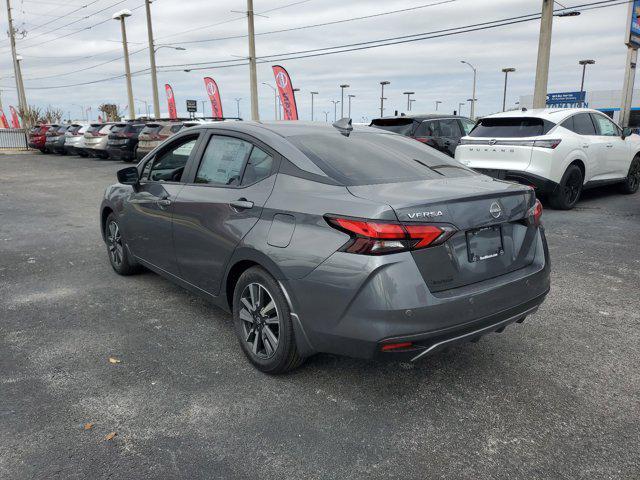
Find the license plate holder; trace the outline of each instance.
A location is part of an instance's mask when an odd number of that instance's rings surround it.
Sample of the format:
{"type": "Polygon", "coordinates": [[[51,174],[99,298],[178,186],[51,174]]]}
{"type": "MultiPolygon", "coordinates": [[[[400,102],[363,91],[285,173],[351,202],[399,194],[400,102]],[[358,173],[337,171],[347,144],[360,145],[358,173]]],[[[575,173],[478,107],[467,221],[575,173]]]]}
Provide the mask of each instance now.
{"type": "Polygon", "coordinates": [[[501,225],[495,225],[467,231],[466,236],[468,259],[471,263],[482,261],[497,257],[504,254],[504,248],[502,230],[501,225]]]}

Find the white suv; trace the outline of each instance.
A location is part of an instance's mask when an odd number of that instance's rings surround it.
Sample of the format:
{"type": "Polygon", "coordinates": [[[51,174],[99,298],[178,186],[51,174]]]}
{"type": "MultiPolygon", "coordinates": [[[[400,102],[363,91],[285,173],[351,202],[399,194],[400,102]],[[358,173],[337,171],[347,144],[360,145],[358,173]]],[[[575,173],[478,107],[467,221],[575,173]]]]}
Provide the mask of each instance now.
{"type": "Polygon", "coordinates": [[[529,110],[523,109],[488,116],[481,119],[467,136],[463,137],[455,153],[455,158],[463,164],[480,172],[496,178],[513,180],[533,186],[538,194],[548,197],[551,206],[560,209],[570,209],[577,203],[583,188],[617,183],[623,193],[635,193],[640,183],[640,136],[631,133],[629,129],[623,130],[608,117],[599,111],[587,109],[549,109],[529,110]]]}

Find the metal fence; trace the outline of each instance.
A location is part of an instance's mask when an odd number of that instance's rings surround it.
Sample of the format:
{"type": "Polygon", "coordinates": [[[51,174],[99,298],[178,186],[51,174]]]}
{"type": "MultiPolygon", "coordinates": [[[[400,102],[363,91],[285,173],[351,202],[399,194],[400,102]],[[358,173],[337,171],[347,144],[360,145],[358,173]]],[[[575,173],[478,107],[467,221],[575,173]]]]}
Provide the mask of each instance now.
{"type": "Polygon", "coordinates": [[[27,130],[23,129],[0,129],[0,150],[28,150],[27,130]]]}

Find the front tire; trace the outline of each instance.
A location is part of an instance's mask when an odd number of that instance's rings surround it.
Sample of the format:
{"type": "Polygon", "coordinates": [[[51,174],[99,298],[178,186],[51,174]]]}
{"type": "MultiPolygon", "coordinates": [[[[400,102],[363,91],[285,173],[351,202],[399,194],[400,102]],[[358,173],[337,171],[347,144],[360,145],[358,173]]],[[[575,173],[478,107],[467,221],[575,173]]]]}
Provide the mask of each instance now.
{"type": "Polygon", "coordinates": [[[640,184],[640,157],[635,157],[632,161],[629,170],[628,174],[625,180],[622,184],[620,188],[621,192],[625,194],[633,194],[637,192],[639,188],[640,184]]]}
{"type": "Polygon", "coordinates": [[[126,276],[134,274],[140,271],[140,266],[131,257],[125,245],[117,218],[112,212],[107,218],[105,225],[105,241],[107,248],[110,263],[115,272],[121,275],[126,276]]]}
{"type": "Polygon", "coordinates": [[[560,183],[553,193],[549,197],[550,204],[552,208],[562,210],[568,210],[573,209],[580,197],[582,192],[584,178],[581,169],[576,165],[570,165],[565,172],[560,183]]]}
{"type": "Polygon", "coordinates": [[[233,316],[235,330],[242,349],[249,360],[258,370],[271,374],[278,374],[287,372],[298,367],[305,360],[298,353],[289,307],[280,287],[276,281],[270,274],[260,267],[252,267],[242,274],[235,286],[233,300],[233,316]]]}

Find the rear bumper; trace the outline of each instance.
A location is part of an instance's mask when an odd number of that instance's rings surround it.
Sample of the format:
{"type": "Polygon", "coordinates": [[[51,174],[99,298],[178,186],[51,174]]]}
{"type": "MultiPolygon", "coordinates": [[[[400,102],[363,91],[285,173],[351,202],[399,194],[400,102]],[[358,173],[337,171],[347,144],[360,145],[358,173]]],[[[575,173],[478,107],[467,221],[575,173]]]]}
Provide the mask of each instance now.
{"type": "Polygon", "coordinates": [[[525,171],[490,169],[485,169],[475,168],[476,171],[485,175],[498,179],[515,181],[522,184],[532,186],[538,194],[552,194],[559,185],[555,182],[543,177],[525,171]]]}
{"type": "Polygon", "coordinates": [[[298,343],[303,354],[323,352],[362,358],[381,358],[415,360],[455,343],[471,340],[515,322],[534,312],[544,300],[550,288],[550,268],[547,247],[542,228],[537,242],[535,259],[531,264],[514,272],[466,286],[435,293],[429,291],[410,253],[375,257],[358,256],[340,252],[333,255],[306,277],[293,281],[281,282],[291,299],[292,311],[296,313],[298,343]],[[386,344],[412,342],[408,350],[383,352],[381,347],[386,344]]]}

